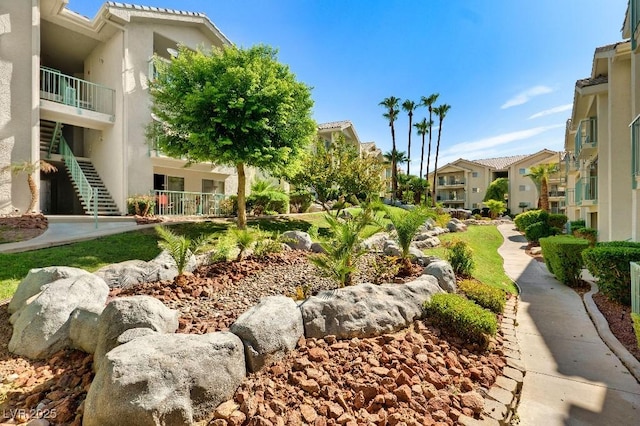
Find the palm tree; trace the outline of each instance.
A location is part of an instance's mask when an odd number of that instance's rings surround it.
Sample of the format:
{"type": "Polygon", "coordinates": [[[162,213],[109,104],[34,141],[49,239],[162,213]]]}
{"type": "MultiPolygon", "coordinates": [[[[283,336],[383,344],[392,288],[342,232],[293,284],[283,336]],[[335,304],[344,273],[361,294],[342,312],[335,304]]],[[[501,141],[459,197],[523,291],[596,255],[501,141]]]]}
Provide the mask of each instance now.
{"type": "MultiPolygon", "coordinates": [[[[383,115],[389,122],[390,130],[391,128],[392,144],[392,152],[396,152],[395,132],[394,125],[399,113],[398,104],[400,99],[393,96],[386,98],[378,104],[385,107],[387,111],[383,115]]],[[[395,161],[395,156],[392,156],[392,199],[395,200],[397,189],[397,165],[395,161]]]]}
{"type": "MultiPolygon", "coordinates": [[[[440,94],[436,93],[426,97],[421,97],[421,104],[428,108],[429,114],[429,119],[428,123],[429,129],[429,139],[427,161],[427,165],[426,169],[425,178],[428,179],[430,161],[430,157],[432,137],[432,127],[434,123],[432,119],[433,105],[436,101],[440,94]]],[[[429,195],[431,191],[429,187],[427,187],[426,199],[428,199],[429,195]]]]}
{"type": "Polygon", "coordinates": [[[383,154],[383,156],[387,162],[393,164],[394,160],[397,167],[399,168],[403,163],[408,162],[408,157],[405,151],[395,151],[395,155],[394,156],[394,151],[387,151],[387,152],[383,154]]]}
{"type": "Polygon", "coordinates": [[[429,131],[429,125],[425,117],[419,122],[414,124],[414,126],[417,130],[417,134],[422,137],[422,143],[421,156],[419,178],[423,178],[422,171],[423,173],[424,154],[425,140],[425,136],[429,131]]]}
{"type": "Polygon", "coordinates": [[[53,165],[43,160],[40,160],[32,163],[27,161],[17,163],[13,163],[3,168],[3,171],[8,170],[13,174],[26,173],[28,186],[31,194],[31,200],[29,205],[24,214],[32,213],[35,210],[38,199],[38,188],[33,175],[38,169],[45,173],[57,172],[57,168],[53,165]]]}
{"type": "Polygon", "coordinates": [[[542,210],[549,211],[549,201],[548,182],[549,176],[557,171],[557,164],[541,164],[539,165],[530,167],[530,172],[526,176],[530,177],[536,186],[539,195],[538,202],[538,207],[542,210]]]}
{"type": "MultiPolygon", "coordinates": [[[[433,108],[434,113],[439,117],[439,123],[437,144],[436,151],[434,168],[433,187],[435,191],[435,189],[437,174],[437,169],[441,136],[442,124],[445,117],[451,106],[446,104],[433,108]]],[[[433,199],[433,206],[435,206],[435,196],[433,199]]]]}
{"type": "Polygon", "coordinates": [[[405,100],[402,104],[402,109],[408,113],[409,121],[408,145],[407,158],[408,158],[407,165],[407,175],[411,174],[410,173],[411,149],[411,144],[412,124],[413,112],[416,107],[416,103],[410,100],[405,100]]]}

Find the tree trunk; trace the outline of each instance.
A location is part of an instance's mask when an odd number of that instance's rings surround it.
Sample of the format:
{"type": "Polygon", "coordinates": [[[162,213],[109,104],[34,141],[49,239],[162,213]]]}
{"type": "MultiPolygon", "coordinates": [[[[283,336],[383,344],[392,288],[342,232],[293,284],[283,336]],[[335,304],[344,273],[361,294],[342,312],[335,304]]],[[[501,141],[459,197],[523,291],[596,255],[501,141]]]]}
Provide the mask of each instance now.
{"type": "Polygon", "coordinates": [[[440,120],[438,132],[437,146],[436,150],[434,166],[433,189],[432,202],[434,208],[436,205],[436,188],[437,168],[440,142],[441,134],[442,120],[440,120]]]}
{"type": "Polygon", "coordinates": [[[407,163],[407,176],[409,176],[410,172],[411,151],[411,143],[412,125],[412,121],[413,113],[411,112],[407,115],[409,115],[409,127],[408,142],[407,163]]]}
{"type": "Polygon", "coordinates": [[[425,176],[425,180],[427,180],[427,185],[425,189],[425,193],[426,195],[425,200],[425,204],[429,205],[428,204],[428,200],[429,196],[434,188],[431,188],[428,184],[428,178],[430,162],[430,157],[432,138],[432,109],[433,108],[429,107],[429,137],[428,150],[426,170],[425,176]]]}
{"type": "MultiPolygon", "coordinates": [[[[424,154],[425,139],[425,135],[423,132],[422,136],[422,140],[421,157],[420,167],[419,178],[421,179],[423,178],[422,171],[423,173],[424,154]]],[[[425,180],[427,179],[425,176],[425,180]]]]}
{"type": "Polygon", "coordinates": [[[541,180],[540,191],[540,208],[545,211],[549,212],[549,203],[548,184],[547,179],[544,175],[541,180]]]}
{"type": "Polygon", "coordinates": [[[395,131],[393,121],[390,122],[392,138],[392,200],[396,201],[395,200],[397,196],[398,185],[397,178],[397,153],[395,139],[395,131]]]}
{"type": "Polygon", "coordinates": [[[241,162],[236,164],[236,167],[238,175],[238,185],[237,198],[238,208],[237,225],[239,229],[246,229],[247,224],[246,205],[246,178],[245,174],[244,163],[241,162]]]}
{"type": "Polygon", "coordinates": [[[31,195],[31,200],[30,204],[24,214],[30,214],[35,210],[38,199],[38,189],[34,179],[32,173],[28,173],[27,178],[28,185],[31,195]]]}

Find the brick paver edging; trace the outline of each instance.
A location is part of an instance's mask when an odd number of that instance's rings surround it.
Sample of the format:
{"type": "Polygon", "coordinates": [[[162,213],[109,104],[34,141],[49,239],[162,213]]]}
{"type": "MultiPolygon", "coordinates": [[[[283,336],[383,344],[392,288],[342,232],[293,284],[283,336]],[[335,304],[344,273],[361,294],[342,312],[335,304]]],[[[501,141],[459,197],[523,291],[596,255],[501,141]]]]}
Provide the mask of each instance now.
{"type": "Polygon", "coordinates": [[[510,425],[520,399],[524,377],[526,371],[522,362],[521,355],[515,332],[518,297],[511,297],[507,302],[501,324],[501,333],[504,341],[503,352],[506,358],[506,365],[503,370],[502,374],[484,395],[484,402],[483,419],[479,420],[463,415],[458,420],[459,424],[466,426],[479,426],[510,425]]]}

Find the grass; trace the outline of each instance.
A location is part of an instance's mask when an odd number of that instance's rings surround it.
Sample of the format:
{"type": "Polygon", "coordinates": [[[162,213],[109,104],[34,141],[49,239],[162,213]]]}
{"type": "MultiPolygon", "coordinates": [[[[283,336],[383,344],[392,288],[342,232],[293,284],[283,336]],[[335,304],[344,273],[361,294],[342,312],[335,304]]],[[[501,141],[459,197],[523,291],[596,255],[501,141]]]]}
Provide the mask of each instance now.
{"type": "MultiPolygon", "coordinates": [[[[444,243],[455,238],[467,242],[472,249],[475,267],[471,275],[478,280],[488,285],[508,291],[515,294],[517,290],[515,286],[512,282],[506,275],[503,268],[503,258],[498,254],[497,250],[502,244],[503,240],[502,236],[495,226],[469,226],[467,232],[443,234],[439,236],[440,240],[444,243]]],[[[427,254],[434,255],[446,259],[446,249],[443,247],[423,250],[427,254]]]]}
{"type": "MultiPolygon", "coordinates": [[[[51,266],[69,266],[81,268],[92,272],[106,265],[133,259],[150,260],[159,254],[160,250],[157,245],[158,237],[153,229],[145,229],[62,246],[20,253],[4,254],[0,252],[0,300],[10,297],[14,294],[19,283],[27,274],[30,269],[51,266]]],[[[306,231],[313,225],[318,226],[320,239],[326,239],[329,235],[329,228],[323,213],[318,213],[263,219],[252,219],[248,222],[249,227],[257,227],[265,231],[282,233],[289,230],[301,230],[306,231]]],[[[172,231],[190,238],[196,238],[202,235],[217,237],[230,227],[232,223],[214,222],[196,222],[192,223],[171,225],[172,231]]],[[[349,210],[354,214],[358,211],[349,210]]]]}

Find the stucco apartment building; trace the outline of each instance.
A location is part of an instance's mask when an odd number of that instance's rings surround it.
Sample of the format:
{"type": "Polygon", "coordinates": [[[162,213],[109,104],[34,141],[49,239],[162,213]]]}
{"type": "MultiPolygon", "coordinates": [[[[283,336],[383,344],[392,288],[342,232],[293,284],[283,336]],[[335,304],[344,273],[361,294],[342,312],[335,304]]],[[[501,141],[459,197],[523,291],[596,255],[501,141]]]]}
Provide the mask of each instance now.
{"type": "MultiPolygon", "coordinates": [[[[324,123],[318,124],[318,136],[327,143],[334,143],[337,139],[338,135],[342,135],[346,143],[351,144],[358,148],[360,155],[365,156],[373,157],[381,162],[385,162],[382,151],[377,147],[375,142],[362,142],[359,137],[353,123],[347,120],[324,123]]],[[[382,173],[381,178],[386,182],[387,192],[391,192],[391,168],[389,164],[382,173]]]]}
{"type": "MultiPolygon", "coordinates": [[[[543,164],[561,164],[561,153],[545,149],[532,154],[473,160],[459,159],[440,167],[437,171],[435,192],[437,201],[449,208],[480,209],[484,207],[482,202],[490,183],[498,178],[507,178],[509,182],[509,189],[506,198],[507,207],[514,213],[537,207],[538,192],[532,180],[526,176],[530,171],[531,166],[543,164]]],[[[559,172],[550,177],[549,186],[549,193],[552,212],[561,212],[564,207],[564,175],[559,172]]],[[[433,171],[429,177],[429,182],[433,183],[433,171]]]]}
{"type": "Polygon", "coordinates": [[[638,43],[640,36],[640,0],[630,0],[624,21],[621,35],[625,40],[595,49],[590,76],[576,81],[571,118],[568,120],[565,140],[567,180],[567,214],[571,220],[584,219],[589,227],[597,228],[599,241],[627,240],[640,241],[640,54],[638,43]]]}
{"type": "MultiPolygon", "coordinates": [[[[230,45],[229,41],[205,15],[159,8],[106,2],[92,19],[67,9],[67,0],[0,1],[0,169],[12,163],[27,161],[33,163],[43,159],[58,167],[58,173],[36,175],[40,188],[40,210],[53,214],[80,214],[92,212],[97,198],[99,214],[126,214],[126,198],[134,194],[148,194],[155,189],[164,213],[210,213],[221,195],[236,193],[237,181],[234,168],[199,163],[184,169],[185,161],[166,157],[154,149],[145,136],[145,127],[151,120],[148,84],[154,73],[152,58],[156,56],[169,60],[179,44],[192,48],[230,45]],[[93,188],[98,194],[90,200],[93,188]]],[[[0,214],[12,212],[14,208],[23,210],[29,205],[30,195],[24,176],[13,176],[7,171],[0,174],[0,214]]]]}

